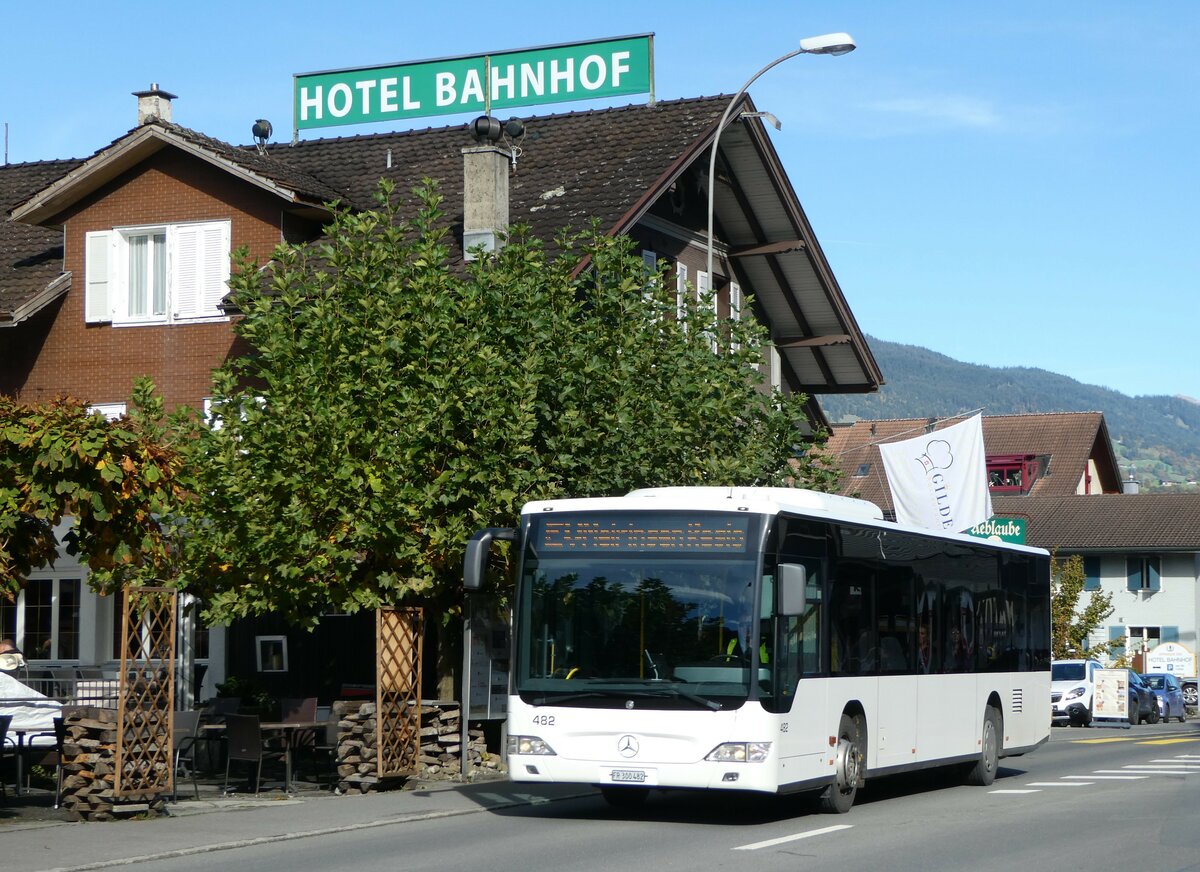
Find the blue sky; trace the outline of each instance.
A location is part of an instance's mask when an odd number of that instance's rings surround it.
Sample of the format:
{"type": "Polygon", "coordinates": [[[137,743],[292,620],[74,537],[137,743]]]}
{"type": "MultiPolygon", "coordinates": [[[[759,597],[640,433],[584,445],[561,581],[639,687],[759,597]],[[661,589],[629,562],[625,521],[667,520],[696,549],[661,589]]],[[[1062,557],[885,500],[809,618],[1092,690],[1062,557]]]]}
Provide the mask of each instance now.
{"type": "MultiPolygon", "coordinates": [[[[750,90],[758,106],[781,119],[775,145],[861,329],[882,339],[923,346],[969,363],[1042,368],[1129,394],[1181,394],[1200,399],[1200,96],[1200,7],[1194,0],[1014,2],[999,5],[956,2],[730,2],[478,3],[369,2],[258,4],[212,1],[128,9],[118,16],[93,4],[26,4],[3,38],[0,108],[9,162],[88,156],[135,125],[135,92],[154,82],[176,94],[175,121],[232,143],[248,143],[254,118],[271,119],[279,141],[290,136],[292,74],[653,32],[658,99],[733,93],[762,66],[795,48],[803,36],[846,30],[860,49],[839,58],[799,56],[767,72],[750,90]]],[[[373,132],[370,126],[326,129],[326,136],[373,132]]],[[[467,117],[420,121],[438,126],[467,117]]]]}

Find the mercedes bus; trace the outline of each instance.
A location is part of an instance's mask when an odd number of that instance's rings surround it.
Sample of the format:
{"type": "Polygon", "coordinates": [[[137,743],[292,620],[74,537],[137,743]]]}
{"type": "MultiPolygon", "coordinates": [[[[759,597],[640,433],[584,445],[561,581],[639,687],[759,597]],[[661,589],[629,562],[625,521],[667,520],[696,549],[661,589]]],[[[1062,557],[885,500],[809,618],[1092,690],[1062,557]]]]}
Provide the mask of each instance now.
{"type": "Polygon", "coordinates": [[[682,788],[783,793],[814,791],[825,811],[845,813],[868,778],[929,767],[957,766],[974,785],[991,784],[1000,758],[1024,754],[1049,737],[1050,599],[1049,554],[1041,549],[898,525],[871,502],[796,488],[645,488],[623,497],[534,501],[522,509],[520,529],[490,528],[475,533],[467,547],[463,578],[467,591],[480,589],[493,539],[511,540],[519,558],[512,604],[512,650],[506,742],[508,772],[514,782],[595,784],[614,805],[638,804],[651,789],[682,788]]]}

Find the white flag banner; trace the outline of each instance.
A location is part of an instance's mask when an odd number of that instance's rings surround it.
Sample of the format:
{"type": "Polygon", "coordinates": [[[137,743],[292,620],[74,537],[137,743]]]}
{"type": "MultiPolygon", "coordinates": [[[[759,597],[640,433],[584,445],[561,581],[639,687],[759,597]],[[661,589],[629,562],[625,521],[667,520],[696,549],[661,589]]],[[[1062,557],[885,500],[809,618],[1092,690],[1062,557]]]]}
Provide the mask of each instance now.
{"type": "Polygon", "coordinates": [[[964,422],[911,439],[879,445],[898,523],[946,531],[962,532],[991,518],[992,509],[987,477],[981,415],[976,415],[964,422]]]}

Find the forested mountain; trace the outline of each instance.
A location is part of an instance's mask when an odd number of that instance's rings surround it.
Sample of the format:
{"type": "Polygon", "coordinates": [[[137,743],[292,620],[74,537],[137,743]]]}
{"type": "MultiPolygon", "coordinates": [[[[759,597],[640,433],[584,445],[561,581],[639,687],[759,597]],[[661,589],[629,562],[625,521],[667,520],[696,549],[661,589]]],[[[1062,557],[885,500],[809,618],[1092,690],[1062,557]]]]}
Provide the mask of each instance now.
{"type": "Polygon", "coordinates": [[[1020,367],[999,368],[963,363],[927,349],[868,337],[868,341],[887,382],[877,395],[823,395],[818,398],[830,421],[948,416],[982,408],[984,415],[1023,414],[1071,411],[1102,411],[1118,456],[1124,479],[1132,471],[1144,490],[1196,489],[1200,472],[1200,401],[1184,397],[1160,396],[1132,397],[1041,369],[1020,367]]]}

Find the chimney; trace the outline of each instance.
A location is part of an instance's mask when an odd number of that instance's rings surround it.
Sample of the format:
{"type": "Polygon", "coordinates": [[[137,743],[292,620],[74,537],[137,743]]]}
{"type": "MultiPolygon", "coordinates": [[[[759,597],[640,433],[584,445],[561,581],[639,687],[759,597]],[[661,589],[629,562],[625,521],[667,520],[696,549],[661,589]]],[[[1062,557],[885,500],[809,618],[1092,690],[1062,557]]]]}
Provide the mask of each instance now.
{"type": "Polygon", "coordinates": [[[152,83],[149,90],[132,93],[138,100],[138,126],[142,126],[154,117],[166,122],[172,122],[172,113],[171,102],[177,95],[161,90],[157,83],[152,83]]]}
{"type": "MultiPolygon", "coordinates": [[[[479,144],[462,149],[464,160],[464,209],[463,242],[464,252],[482,245],[487,252],[496,251],[502,244],[497,237],[509,227],[509,174],[511,155],[509,151],[494,144],[500,139],[502,128],[497,120],[484,115],[472,123],[471,127],[479,144]]],[[[473,260],[468,252],[465,259],[473,260]]]]}

